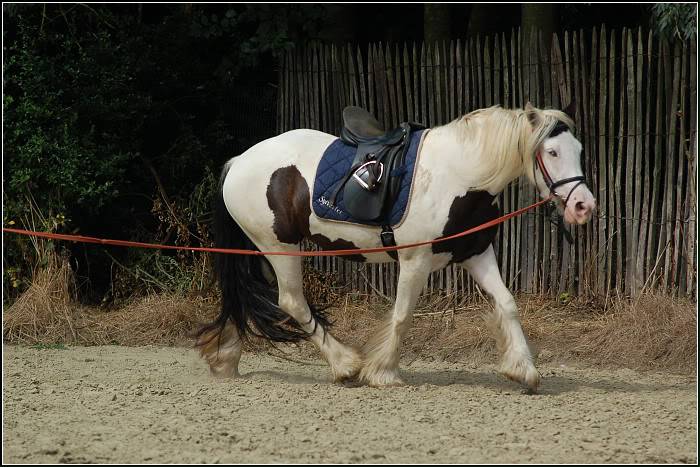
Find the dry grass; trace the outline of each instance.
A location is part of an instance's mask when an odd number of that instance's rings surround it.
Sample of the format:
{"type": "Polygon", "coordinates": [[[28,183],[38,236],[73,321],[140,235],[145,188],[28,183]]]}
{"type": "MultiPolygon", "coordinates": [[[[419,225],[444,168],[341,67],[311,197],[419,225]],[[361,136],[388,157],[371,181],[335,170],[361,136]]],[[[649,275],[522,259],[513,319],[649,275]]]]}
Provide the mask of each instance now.
{"type": "Polygon", "coordinates": [[[131,346],[150,344],[169,345],[192,345],[191,333],[202,324],[210,319],[214,312],[216,305],[213,300],[199,297],[153,295],[135,300],[117,310],[104,312],[93,310],[86,310],[86,319],[91,322],[91,327],[96,331],[92,340],[95,344],[107,342],[131,346]]]}
{"type": "Polygon", "coordinates": [[[75,327],[76,321],[76,308],[74,304],[74,293],[75,287],[73,273],[66,259],[61,259],[55,255],[51,255],[46,266],[35,271],[30,287],[3,313],[3,323],[4,339],[11,342],[34,343],[74,342],[78,335],[75,327]]]}
{"type": "MultiPolygon", "coordinates": [[[[209,299],[152,295],[134,301],[116,310],[107,311],[103,309],[78,305],[74,303],[64,304],[60,306],[47,301],[47,307],[26,306],[28,302],[35,302],[36,295],[22,302],[18,301],[5,311],[3,318],[4,332],[4,341],[12,343],[35,344],[65,343],[75,345],[97,345],[116,344],[134,346],[151,344],[166,345],[191,345],[191,332],[208,320],[213,313],[214,306],[209,299]]],[[[26,297],[30,290],[20,298],[26,297]]]]}
{"type": "Polygon", "coordinates": [[[155,295],[135,300],[116,310],[82,306],[75,301],[73,273],[67,261],[52,260],[47,267],[41,269],[35,274],[31,285],[3,314],[3,337],[5,342],[31,344],[65,343],[79,345],[103,345],[107,344],[140,345],[148,344],[179,345],[186,343],[192,330],[210,318],[215,307],[211,299],[155,295]]]}
{"type": "Polygon", "coordinates": [[[310,303],[316,304],[322,306],[339,302],[344,294],[343,287],[338,285],[336,276],[332,273],[320,271],[314,268],[309,261],[305,261],[303,265],[303,284],[305,296],[310,303]]]}
{"type": "MultiPolygon", "coordinates": [[[[632,303],[620,298],[606,310],[598,303],[575,301],[564,304],[540,296],[521,296],[517,298],[522,325],[541,361],[558,360],[646,369],[663,369],[695,373],[697,352],[696,337],[697,314],[694,303],[665,296],[647,294],[632,303]]],[[[36,274],[33,285],[3,314],[4,342],[31,344],[63,343],[77,345],[128,344],[193,345],[192,332],[215,316],[218,310],[218,302],[212,298],[155,295],[137,299],[113,311],[76,305],[73,295],[73,280],[68,262],[56,261],[36,274]]],[[[490,304],[478,296],[471,302],[457,302],[454,296],[424,297],[415,311],[413,325],[404,342],[404,357],[477,362],[497,362],[496,348],[482,317],[491,310],[490,304]]],[[[320,283],[328,283],[324,277],[314,277],[312,282],[318,286],[313,295],[336,304],[329,310],[334,323],[334,334],[345,342],[360,346],[390,313],[391,304],[385,300],[367,298],[350,300],[350,296],[321,290],[320,283]]],[[[245,345],[250,350],[270,349],[267,345],[254,341],[245,345]]],[[[302,344],[303,353],[314,352],[309,344],[302,344]]]]}
{"type": "Polygon", "coordinates": [[[676,299],[661,295],[644,294],[632,303],[624,300],[618,300],[610,311],[597,317],[595,328],[584,337],[576,339],[572,349],[575,353],[585,356],[595,362],[619,366],[683,370],[695,369],[697,360],[697,316],[695,304],[689,301],[676,299]]]}

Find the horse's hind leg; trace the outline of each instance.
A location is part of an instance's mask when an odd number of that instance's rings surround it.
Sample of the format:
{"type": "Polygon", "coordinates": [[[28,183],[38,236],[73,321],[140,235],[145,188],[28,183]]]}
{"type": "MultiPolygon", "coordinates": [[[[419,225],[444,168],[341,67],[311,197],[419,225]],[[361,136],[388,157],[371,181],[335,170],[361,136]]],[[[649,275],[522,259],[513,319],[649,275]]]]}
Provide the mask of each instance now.
{"type": "Polygon", "coordinates": [[[310,340],[318,347],[322,355],[330,365],[333,377],[336,382],[353,378],[359,371],[361,363],[360,355],[355,349],[338,341],[324,327],[317,323],[313,316],[303,293],[302,262],[301,257],[271,256],[267,258],[274,268],[277,279],[279,294],[278,304],[280,308],[300,324],[304,331],[310,334],[310,340]]]}
{"type": "Polygon", "coordinates": [[[502,353],[502,361],[500,371],[509,378],[527,386],[533,391],[539,386],[540,376],[534,365],[532,355],[518,319],[517,308],[514,298],[502,280],[492,245],[486,251],[469,259],[462,263],[477,282],[494,300],[495,310],[487,319],[496,340],[497,346],[502,353]]]}
{"type": "Polygon", "coordinates": [[[200,336],[197,345],[200,350],[200,355],[208,362],[212,376],[223,378],[239,377],[238,365],[241,357],[242,342],[236,327],[229,321],[221,331],[214,329],[204,333],[200,336]]]}

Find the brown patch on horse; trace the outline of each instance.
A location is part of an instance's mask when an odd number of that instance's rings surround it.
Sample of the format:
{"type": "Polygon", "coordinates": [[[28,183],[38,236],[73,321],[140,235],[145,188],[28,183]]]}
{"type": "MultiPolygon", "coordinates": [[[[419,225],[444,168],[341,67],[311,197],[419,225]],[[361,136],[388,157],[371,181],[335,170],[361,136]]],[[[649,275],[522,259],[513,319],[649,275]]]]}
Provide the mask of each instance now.
{"type": "MultiPolygon", "coordinates": [[[[342,239],[332,241],[327,237],[321,234],[310,235],[309,220],[311,213],[310,192],[308,184],[295,165],[291,165],[274,171],[271,177],[266,193],[268,204],[274,215],[273,231],[281,243],[296,244],[307,238],[324,250],[359,249],[353,242],[342,239]]],[[[367,261],[365,257],[360,255],[343,256],[349,260],[362,262],[367,261]]]]}
{"type": "MultiPolygon", "coordinates": [[[[485,191],[472,191],[454,199],[449,212],[448,219],[443,229],[442,236],[447,236],[459,233],[487,222],[500,216],[500,209],[493,204],[494,196],[485,191]]],[[[460,263],[473,256],[484,252],[492,242],[497,232],[497,225],[487,229],[456,239],[433,244],[432,249],[433,253],[452,253],[451,263],[460,263]]]]}
{"type": "MultiPolygon", "coordinates": [[[[323,250],[335,250],[358,249],[358,248],[353,242],[342,239],[338,239],[333,241],[321,234],[314,234],[309,237],[309,240],[316,244],[323,250]]],[[[360,254],[356,255],[346,255],[342,257],[348,260],[359,262],[364,262],[367,260],[363,255],[360,254]]]]}
{"type": "Polygon", "coordinates": [[[272,175],[266,193],[268,204],[274,215],[273,231],[281,243],[298,244],[309,232],[309,217],[311,213],[309,186],[297,168],[293,165],[275,170],[272,175]]]}

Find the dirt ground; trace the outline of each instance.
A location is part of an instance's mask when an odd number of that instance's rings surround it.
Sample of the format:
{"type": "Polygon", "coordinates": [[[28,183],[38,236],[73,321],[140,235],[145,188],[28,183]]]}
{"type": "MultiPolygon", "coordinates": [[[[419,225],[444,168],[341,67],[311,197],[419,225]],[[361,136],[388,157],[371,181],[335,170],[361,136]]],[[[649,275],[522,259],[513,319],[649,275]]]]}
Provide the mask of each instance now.
{"type": "Polygon", "coordinates": [[[105,346],[46,349],[5,345],[3,361],[3,462],[20,463],[225,463],[556,463],[697,463],[697,394],[695,377],[624,370],[577,368],[553,361],[539,366],[544,378],[540,394],[524,395],[518,386],[497,374],[493,365],[419,361],[403,361],[402,374],[409,385],[392,389],[352,388],[331,384],[326,366],[299,355],[296,363],[267,353],[245,354],[240,366],[244,379],[215,381],[193,351],[185,348],[105,346]]]}

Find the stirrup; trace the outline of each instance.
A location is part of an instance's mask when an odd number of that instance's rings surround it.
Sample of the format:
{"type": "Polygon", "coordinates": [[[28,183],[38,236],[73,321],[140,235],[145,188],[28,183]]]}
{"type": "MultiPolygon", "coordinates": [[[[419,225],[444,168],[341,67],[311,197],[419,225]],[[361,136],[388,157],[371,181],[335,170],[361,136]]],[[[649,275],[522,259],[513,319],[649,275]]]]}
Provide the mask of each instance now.
{"type": "Polygon", "coordinates": [[[372,191],[378,182],[380,182],[384,173],[384,164],[375,160],[371,160],[361,165],[358,169],[354,171],[352,176],[359,185],[366,190],[372,191]],[[369,166],[378,164],[380,171],[379,175],[375,180],[371,182],[371,185],[362,178],[363,174],[369,180],[371,174],[369,166]],[[359,172],[364,171],[361,173],[359,172]]]}

